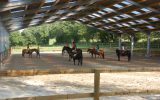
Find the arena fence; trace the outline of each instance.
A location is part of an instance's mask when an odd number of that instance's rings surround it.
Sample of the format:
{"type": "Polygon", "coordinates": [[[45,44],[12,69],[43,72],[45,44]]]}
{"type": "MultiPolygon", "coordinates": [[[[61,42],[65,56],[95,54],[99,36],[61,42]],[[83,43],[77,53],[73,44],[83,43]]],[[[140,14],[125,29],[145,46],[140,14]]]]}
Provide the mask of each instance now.
{"type": "Polygon", "coordinates": [[[0,75],[1,77],[5,76],[10,77],[27,76],[39,75],[54,74],[72,74],[89,73],[94,73],[94,92],[92,93],[88,93],[70,94],[52,95],[48,96],[44,96],[26,97],[20,98],[2,99],[5,100],[52,100],[69,99],[87,98],[94,98],[94,100],[100,100],[98,99],[102,96],[112,96],[125,95],[148,94],[160,94],[160,90],[133,90],[125,91],[107,92],[100,92],[100,73],[112,73],[129,72],[160,72],[160,68],[139,68],[117,69],[99,68],[99,69],[81,68],[73,68],[71,69],[50,69],[42,70],[38,69],[24,70],[8,70],[0,71],[0,75]]]}
{"type": "Polygon", "coordinates": [[[2,66],[4,62],[11,54],[11,48],[7,49],[5,51],[1,52],[0,53],[0,63],[1,65],[0,66],[2,66]]]}

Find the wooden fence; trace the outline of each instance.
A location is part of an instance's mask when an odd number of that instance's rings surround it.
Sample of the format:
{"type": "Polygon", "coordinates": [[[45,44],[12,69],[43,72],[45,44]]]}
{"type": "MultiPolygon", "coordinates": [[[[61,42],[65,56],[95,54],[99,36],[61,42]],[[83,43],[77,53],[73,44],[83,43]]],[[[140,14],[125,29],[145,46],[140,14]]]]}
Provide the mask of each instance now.
{"type": "Polygon", "coordinates": [[[125,91],[107,92],[100,92],[100,73],[112,73],[129,72],[160,72],[160,68],[137,68],[119,69],[118,69],[98,68],[94,69],[86,68],[74,68],[76,69],[71,68],[69,69],[52,69],[40,70],[36,69],[26,70],[8,70],[0,71],[0,77],[6,76],[9,77],[26,76],[38,75],[55,74],[71,74],[88,73],[94,73],[94,92],[92,93],[86,93],[72,94],[56,95],[44,96],[26,97],[20,98],[2,99],[5,100],[53,100],[68,99],[85,98],[94,98],[94,100],[99,100],[99,97],[102,96],[111,96],[124,95],[141,94],[160,94],[160,90],[140,90],[142,91],[134,90],[125,91]]]}
{"type": "Polygon", "coordinates": [[[11,48],[7,49],[5,51],[1,52],[0,53],[0,68],[4,62],[11,54],[11,48]]]}

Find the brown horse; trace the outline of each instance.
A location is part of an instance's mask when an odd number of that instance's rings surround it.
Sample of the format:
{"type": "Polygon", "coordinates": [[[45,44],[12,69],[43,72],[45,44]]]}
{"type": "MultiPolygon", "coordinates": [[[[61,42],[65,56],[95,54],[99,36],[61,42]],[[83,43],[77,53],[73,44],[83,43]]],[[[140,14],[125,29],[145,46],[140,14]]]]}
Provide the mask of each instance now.
{"type": "Polygon", "coordinates": [[[120,61],[120,56],[127,56],[128,58],[128,63],[131,59],[131,54],[130,50],[122,50],[116,49],[116,53],[118,58],[118,61],[120,61]]]}
{"type": "Polygon", "coordinates": [[[35,49],[30,49],[30,57],[32,57],[32,53],[35,52],[36,53],[36,57],[39,57],[40,59],[40,54],[39,49],[37,49],[33,48],[35,49]]]}
{"type": "Polygon", "coordinates": [[[97,55],[102,58],[104,59],[104,51],[103,50],[99,50],[98,52],[94,49],[88,48],[87,52],[89,52],[92,56],[92,58],[94,54],[96,59],[96,55],[97,55]]]}
{"type": "Polygon", "coordinates": [[[39,49],[22,49],[22,57],[25,57],[25,54],[29,54],[29,57],[32,57],[32,53],[35,52],[36,53],[36,57],[39,57],[40,59],[40,54],[39,49]]]}
{"type": "Polygon", "coordinates": [[[30,56],[30,50],[28,49],[22,49],[22,57],[25,57],[25,54],[29,54],[29,58],[30,56]]]}

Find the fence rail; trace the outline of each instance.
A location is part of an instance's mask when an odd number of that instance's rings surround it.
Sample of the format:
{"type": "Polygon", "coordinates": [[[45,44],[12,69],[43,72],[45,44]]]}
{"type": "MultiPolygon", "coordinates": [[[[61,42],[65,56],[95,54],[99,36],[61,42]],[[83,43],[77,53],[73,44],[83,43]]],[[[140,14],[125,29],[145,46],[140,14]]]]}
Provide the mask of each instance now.
{"type": "Polygon", "coordinates": [[[2,52],[0,52],[0,66],[2,66],[2,65],[7,58],[11,55],[11,48],[7,49],[2,52]]]}
{"type": "MultiPolygon", "coordinates": [[[[118,47],[118,43],[76,43],[77,45],[77,47],[84,48],[93,47],[93,45],[98,44],[100,44],[98,45],[102,48],[113,48],[118,47]]],[[[147,43],[135,43],[134,46],[136,48],[145,48],[143,49],[147,48],[147,43]]],[[[58,44],[59,43],[56,44],[47,46],[43,46],[43,45],[39,47],[52,47],[56,46],[61,47],[67,44],[63,43],[60,43],[58,44]]],[[[153,48],[160,48],[160,43],[156,43],[155,45],[155,43],[151,43],[150,47],[153,48]]],[[[16,46],[14,47],[13,45],[13,50],[14,48],[18,48],[23,49],[21,48],[25,46],[16,46]]],[[[125,43],[125,44],[129,49],[131,44],[131,43],[125,43]]],[[[37,47],[37,46],[38,45],[34,46],[37,47]]],[[[71,44],[70,45],[71,47],[71,44]]]]}
{"type": "Polygon", "coordinates": [[[124,91],[108,92],[100,92],[100,73],[109,73],[132,72],[160,72],[160,68],[135,68],[117,69],[99,68],[100,69],[80,68],[72,68],[70,69],[52,69],[40,70],[36,69],[28,70],[12,70],[0,71],[0,76],[13,76],[11,77],[20,76],[25,76],[38,75],[55,74],[71,74],[88,73],[94,73],[94,92],[92,93],[86,93],[72,94],[56,95],[46,96],[42,96],[28,97],[20,98],[4,99],[5,100],[51,100],[68,99],[83,98],[87,98],[91,97],[95,99],[93,100],[99,100],[99,97],[102,96],[112,96],[123,95],[140,94],[160,94],[160,90],[143,90],[139,91],[135,90],[124,91]]]}

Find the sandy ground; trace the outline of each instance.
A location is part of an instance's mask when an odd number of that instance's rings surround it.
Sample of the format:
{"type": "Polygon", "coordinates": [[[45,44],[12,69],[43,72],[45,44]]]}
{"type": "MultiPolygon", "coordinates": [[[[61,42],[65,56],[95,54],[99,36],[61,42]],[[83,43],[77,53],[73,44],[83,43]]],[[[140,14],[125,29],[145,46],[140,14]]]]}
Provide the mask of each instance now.
{"type": "MultiPolygon", "coordinates": [[[[93,79],[93,74],[61,74],[59,75],[57,74],[53,75],[40,75],[34,76],[12,77],[0,77],[0,99],[20,97],[37,96],[53,95],[60,94],[84,93],[92,93],[93,91],[94,80],[93,79]]],[[[133,57],[131,62],[127,62],[127,58],[123,57],[120,63],[117,59],[115,55],[111,55],[107,54],[106,55],[105,59],[96,58],[91,58],[89,54],[85,53],[84,56],[83,66],[74,66],[73,63],[68,61],[68,56],[63,56],[62,57],[60,53],[43,53],[40,59],[38,59],[34,57],[32,59],[27,57],[26,58],[22,58],[20,54],[16,54],[12,55],[10,59],[7,61],[5,65],[1,66],[0,70],[17,69],[17,70],[22,69],[35,69],[66,68],[86,67],[91,68],[126,68],[133,67],[137,68],[144,67],[149,67],[160,68],[160,63],[159,58],[151,58],[137,57],[133,57]]],[[[106,92],[126,90],[152,90],[156,89],[160,90],[160,72],[142,72],[137,73],[133,72],[131,73],[105,73],[101,74],[101,82],[100,86],[101,88],[101,92],[106,92]]],[[[160,100],[160,94],[158,95],[149,95],[121,96],[103,97],[102,96],[100,100],[160,100]]],[[[92,98],[87,98],[85,99],[75,99],[78,100],[92,100],[92,98]]]]}
{"type": "MultiPolygon", "coordinates": [[[[19,97],[36,96],[54,95],[63,94],[88,93],[92,93],[93,91],[94,80],[93,79],[93,74],[73,74],[75,75],[68,74],[64,74],[60,75],[57,74],[53,75],[45,75],[16,77],[6,77],[0,78],[0,99],[11,98],[19,97]]],[[[109,92],[125,90],[125,91],[130,90],[149,90],[160,89],[160,73],[150,72],[146,72],[140,73],[105,73],[101,74],[101,81],[100,79],[101,85],[100,83],[101,92],[109,92]]],[[[138,96],[119,96],[107,97],[110,100],[160,100],[160,95],[142,95],[138,96]],[[134,98],[136,97],[137,99],[134,98]]],[[[102,97],[101,96],[101,100],[106,100],[106,97],[102,97]]],[[[87,98],[86,100],[93,100],[91,99],[87,98]]],[[[85,100],[85,99],[79,99],[81,100],[85,100]]]]}

